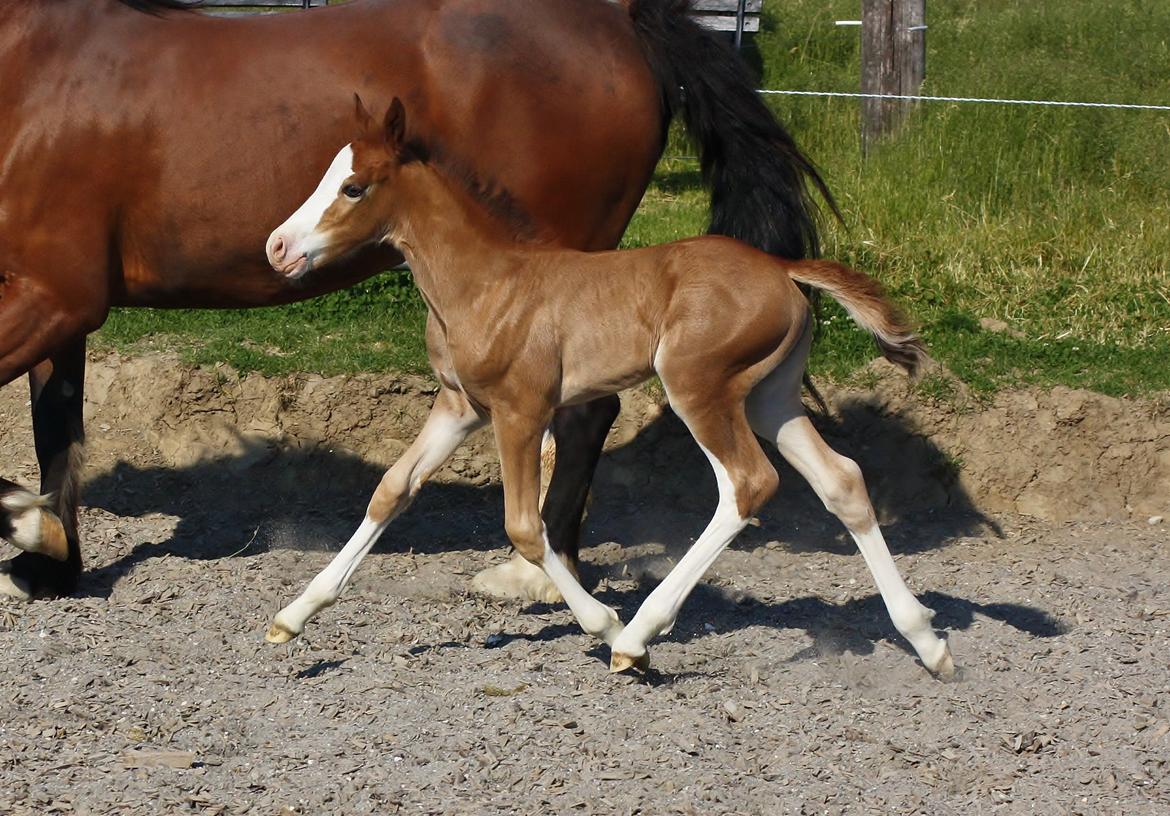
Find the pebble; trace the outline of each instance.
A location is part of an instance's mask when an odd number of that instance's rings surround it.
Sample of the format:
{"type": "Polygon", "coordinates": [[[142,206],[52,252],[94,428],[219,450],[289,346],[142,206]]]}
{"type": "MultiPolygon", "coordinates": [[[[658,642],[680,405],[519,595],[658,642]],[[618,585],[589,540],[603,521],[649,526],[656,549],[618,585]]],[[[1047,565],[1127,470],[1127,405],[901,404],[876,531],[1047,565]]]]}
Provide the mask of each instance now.
{"type": "Polygon", "coordinates": [[[744,716],[743,708],[735,702],[729,700],[724,702],[722,707],[728,718],[734,722],[738,722],[742,720],[744,716]]]}

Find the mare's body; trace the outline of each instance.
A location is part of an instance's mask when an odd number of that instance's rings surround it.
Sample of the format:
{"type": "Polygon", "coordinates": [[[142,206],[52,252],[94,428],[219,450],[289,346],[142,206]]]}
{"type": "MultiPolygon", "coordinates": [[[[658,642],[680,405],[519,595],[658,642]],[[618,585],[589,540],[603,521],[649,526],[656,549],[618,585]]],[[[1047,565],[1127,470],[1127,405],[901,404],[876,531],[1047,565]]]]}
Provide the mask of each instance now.
{"type": "MultiPolygon", "coordinates": [[[[690,44],[709,41],[682,18],[678,0],[635,2],[631,8],[599,0],[368,0],[302,13],[227,20],[168,10],[168,0],[3,0],[0,11],[0,386],[29,373],[42,498],[0,478],[0,534],[27,551],[0,568],[0,592],[23,597],[72,591],[83,563],[76,527],[86,336],[102,325],[111,306],[232,307],[281,304],[348,285],[401,260],[393,249],[376,245],[295,281],[272,272],[261,250],[264,238],[321,174],[337,146],[353,136],[347,96],[355,90],[377,100],[401,95],[444,142],[478,172],[501,180],[555,241],[584,249],[615,246],[654,169],[670,113],[719,104],[724,115],[693,123],[710,171],[724,209],[735,203],[736,162],[751,151],[728,148],[746,135],[765,144],[791,142],[752,93],[749,77],[726,68],[727,49],[698,52],[690,44]],[[715,77],[714,83],[692,83],[685,105],[674,98],[687,70],[715,77]]],[[[546,507],[555,546],[575,562],[577,526],[594,464],[617,405],[610,400],[559,414],[554,427],[560,453],[546,507]]],[[[803,183],[816,175],[793,147],[772,162],[789,176],[790,241],[770,248],[798,255],[815,242],[803,183]]]]}
{"type": "Polygon", "coordinates": [[[896,625],[932,672],[948,674],[954,669],[946,644],[930,628],[931,613],[909,592],[890,557],[856,465],[828,448],[804,415],[799,392],[810,340],[810,307],[793,280],[826,290],[844,304],[856,321],[872,333],[886,356],[913,372],[926,353],[872,279],[830,261],[785,261],[730,238],[709,236],[640,249],[592,253],[543,246],[515,237],[525,226],[515,213],[491,214],[493,199],[473,194],[483,186],[453,174],[424,140],[406,139],[404,108],[394,100],[381,133],[368,124],[368,136],[341,152],[315,194],[269,240],[269,255],[275,266],[300,275],[306,263],[371,243],[392,243],[403,250],[429,309],[428,350],[442,390],[420,437],[384,477],[355,536],[301,596],[277,615],[267,637],[281,643],[299,634],[310,617],[336,600],[361,559],[424,482],[477,426],[492,422],[500,452],[507,534],[522,557],[545,570],[584,628],[612,646],[611,670],[647,665],[647,642],[672,626],[685,599],[719,554],[776,491],[779,478],[752,433],[771,441],[809,481],[858,542],[896,625]],[[551,547],[538,507],[540,441],[557,408],[615,393],[658,374],[672,406],[713,464],[719,491],[719,506],[706,530],[625,628],[615,612],[589,595],[551,547]]]}

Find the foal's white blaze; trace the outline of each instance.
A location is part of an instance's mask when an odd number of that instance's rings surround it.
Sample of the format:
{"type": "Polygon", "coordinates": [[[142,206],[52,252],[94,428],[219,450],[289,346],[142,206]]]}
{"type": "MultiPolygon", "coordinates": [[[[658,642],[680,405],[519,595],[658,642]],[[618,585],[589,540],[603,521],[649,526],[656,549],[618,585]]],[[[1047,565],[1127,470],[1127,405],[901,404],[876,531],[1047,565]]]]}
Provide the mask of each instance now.
{"type": "Polygon", "coordinates": [[[318,228],[326,211],[338,198],[342,184],[353,174],[353,151],[351,145],[346,145],[333,160],[315,191],[283,224],[271,233],[266,246],[268,260],[275,270],[292,278],[299,277],[311,268],[315,254],[321,251],[327,244],[327,236],[320,233],[318,228]],[[274,253],[279,240],[283,242],[283,252],[279,257],[274,253]]]}

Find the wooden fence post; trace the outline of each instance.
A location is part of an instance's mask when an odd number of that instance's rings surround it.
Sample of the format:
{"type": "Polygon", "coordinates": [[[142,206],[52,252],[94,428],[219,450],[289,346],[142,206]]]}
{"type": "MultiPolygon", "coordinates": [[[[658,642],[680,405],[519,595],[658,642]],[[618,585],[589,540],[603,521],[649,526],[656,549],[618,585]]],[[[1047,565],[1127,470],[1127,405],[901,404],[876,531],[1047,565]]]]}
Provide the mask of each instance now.
{"type": "MultiPolygon", "coordinates": [[[[922,84],[925,78],[926,0],[896,0],[896,4],[899,8],[895,19],[896,31],[895,47],[899,73],[899,94],[904,95],[916,95],[920,93],[922,84]]],[[[914,107],[914,103],[902,105],[902,111],[907,111],[914,107]]]]}
{"type": "MultiPolygon", "coordinates": [[[[925,74],[925,0],[862,0],[862,93],[889,95],[914,95],[919,93],[925,74]]],[[[867,153],[885,135],[893,131],[913,106],[911,102],[877,99],[862,99],[862,152],[867,153]]]]}

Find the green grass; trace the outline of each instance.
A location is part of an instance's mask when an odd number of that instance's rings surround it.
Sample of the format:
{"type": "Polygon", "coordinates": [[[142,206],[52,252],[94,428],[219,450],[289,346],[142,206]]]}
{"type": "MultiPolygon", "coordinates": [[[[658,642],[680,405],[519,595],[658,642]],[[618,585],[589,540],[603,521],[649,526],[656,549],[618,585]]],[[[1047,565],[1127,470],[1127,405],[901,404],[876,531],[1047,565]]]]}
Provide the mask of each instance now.
{"type": "Polygon", "coordinates": [[[287,306],[244,310],[190,310],[116,309],[95,337],[98,346],[130,353],[159,350],[178,352],[184,360],[196,364],[227,362],[241,371],[254,370],[269,374],[309,371],[329,375],[355,372],[396,370],[416,373],[429,372],[423,335],[427,310],[406,271],[390,271],[347,290],[287,306]]]}
{"type": "MultiPolygon", "coordinates": [[[[877,275],[918,320],[934,354],[978,393],[1016,384],[1068,384],[1120,395],[1170,390],[1170,218],[1170,113],[922,103],[897,135],[863,160],[859,147],[856,100],[767,98],[821,168],[845,215],[845,226],[826,224],[825,253],[877,275]],[[982,317],[1004,319],[1012,333],[992,333],[979,328],[982,317]]],[[[1019,2],[1012,0],[935,0],[930,4],[926,94],[1170,104],[1170,22],[1162,0],[1019,2]]],[[[176,348],[191,362],[221,362],[268,372],[426,369],[421,340],[422,305],[402,273],[391,273],[349,292],[279,309],[221,312],[119,311],[97,337],[100,344],[122,348],[176,348]]],[[[766,4],[765,30],[756,38],[763,87],[853,91],[858,87],[859,32],[833,26],[834,19],[856,18],[856,0],[786,0],[766,4]]],[[[693,158],[665,159],[624,240],[625,245],[646,245],[698,233],[704,228],[706,203],[693,158]]],[[[844,378],[874,354],[868,340],[832,303],[824,308],[812,367],[821,374],[844,378]]],[[[667,155],[685,156],[694,152],[673,138],[667,155]]]]}
{"type": "MultiPolygon", "coordinates": [[[[935,354],[978,391],[1016,383],[1068,384],[1113,393],[1137,393],[1170,389],[1170,324],[1170,176],[1170,113],[922,102],[899,134],[863,161],[860,153],[856,101],[771,97],[773,104],[819,163],[845,214],[847,228],[829,225],[825,252],[878,275],[920,320],[935,354]],[[1021,338],[979,330],[982,317],[1002,318],[1021,338]]],[[[1008,0],[931,2],[925,94],[1170,104],[1170,20],[1158,0],[1133,0],[1104,4],[1082,0],[1024,4],[1008,0]]],[[[766,87],[854,91],[858,85],[859,36],[856,29],[836,29],[832,21],[857,16],[854,0],[789,0],[758,41],[766,87]]],[[[840,376],[869,354],[861,337],[837,320],[825,328],[815,364],[840,376]]]]}

